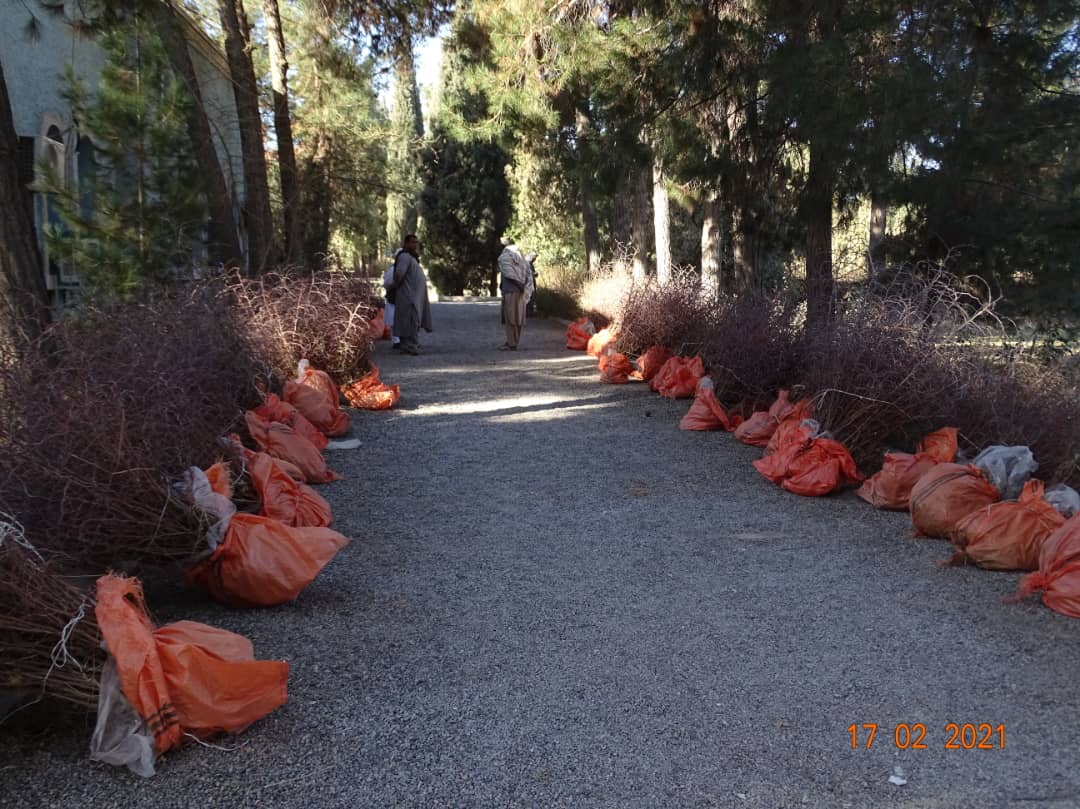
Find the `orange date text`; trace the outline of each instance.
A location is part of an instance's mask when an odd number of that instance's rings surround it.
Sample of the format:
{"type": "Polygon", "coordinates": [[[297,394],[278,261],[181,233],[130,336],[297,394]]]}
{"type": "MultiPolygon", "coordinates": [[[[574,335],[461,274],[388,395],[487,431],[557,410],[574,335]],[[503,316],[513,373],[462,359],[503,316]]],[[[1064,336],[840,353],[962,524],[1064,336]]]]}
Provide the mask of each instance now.
{"type": "Polygon", "coordinates": [[[899,723],[892,727],[880,726],[875,723],[851,724],[847,729],[852,750],[871,750],[875,743],[890,745],[896,749],[907,750],[927,749],[932,746],[939,746],[947,750],[993,750],[1004,749],[1006,745],[1006,730],[1004,724],[993,725],[989,723],[946,723],[940,738],[933,736],[925,723],[899,723]]]}

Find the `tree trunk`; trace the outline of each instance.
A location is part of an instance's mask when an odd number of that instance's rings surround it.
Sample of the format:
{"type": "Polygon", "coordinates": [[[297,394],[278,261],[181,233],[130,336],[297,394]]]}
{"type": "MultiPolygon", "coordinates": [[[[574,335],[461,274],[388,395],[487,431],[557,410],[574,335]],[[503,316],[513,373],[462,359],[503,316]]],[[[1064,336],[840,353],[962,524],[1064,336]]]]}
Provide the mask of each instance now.
{"type": "Polygon", "coordinates": [[[669,199],[663,167],[659,159],[654,158],[652,173],[653,181],[653,214],[655,241],[656,267],[656,277],[659,284],[665,285],[671,281],[670,222],[670,212],[669,199]]]}
{"type": "Polygon", "coordinates": [[[394,96],[391,114],[392,131],[387,153],[388,172],[392,189],[387,198],[387,238],[391,247],[402,244],[404,235],[416,232],[418,224],[417,200],[422,186],[420,176],[418,148],[423,135],[422,115],[410,36],[406,33],[401,47],[396,55],[394,96]]]}
{"type": "Polygon", "coordinates": [[[243,258],[232,200],[215,144],[192,59],[175,10],[169,2],[154,4],[156,28],[166,50],[173,70],[186,86],[192,101],[188,108],[187,127],[196,158],[201,168],[208,198],[209,218],[207,238],[207,251],[211,264],[219,260],[226,266],[237,266],[243,258]]]}
{"type": "Polygon", "coordinates": [[[832,221],[833,177],[830,168],[812,142],[810,148],[810,163],[802,207],[802,214],[806,230],[806,262],[807,326],[815,326],[828,322],[832,316],[833,295],[832,240],[832,221]]]}
{"type": "Polygon", "coordinates": [[[718,191],[709,191],[703,203],[703,220],[701,238],[701,289],[706,294],[716,294],[720,292],[721,269],[723,262],[723,233],[722,222],[723,208],[718,191]]]}
{"type": "Polygon", "coordinates": [[[17,352],[20,346],[37,338],[48,324],[49,315],[47,290],[31,211],[26,204],[26,195],[19,181],[19,142],[13,119],[3,68],[0,62],[0,305],[6,311],[0,312],[0,350],[17,352]]]}
{"type": "Polygon", "coordinates": [[[312,266],[318,267],[325,258],[329,249],[330,230],[331,194],[329,173],[332,143],[329,136],[324,132],[319,132],[316,136],[310,157],[305,161],[302,177],[303,199],[304,252],[312,266]]]}
{"type": "Polygon", "coordinates": [[[752,214],[742,207],[734,206],[732,213],[732,273],[727,282],[728,290],[732,292],[743,292],[750,288],[757,278],[757,239],[756,224],[752,214]]]}
{"type": "Polygon", "coordinates": [[[284,226],[286,262],[299,265],[303,259],[302,241],[302,222],[299,215],[298,178],[290,115],[287,79],[288,65],[277,0],[263,0],[263,5],[269,53],[276,139],[277,143],[284,226]]]}
{"type": "Polygon", "coordinates": [[[881,270],[882,252],[881,248],[885,238],[887,222],[887,206],[880,194],[876,190],[872,195],[867,258],[868,262],[867,271],[867,282],[873,282],[881,270]]]}
{"type": "Polygon", "coordinates": [[[274,261],[273,233],[263,136],[255,76],[249,50],[249,28],[241,0],[218,0],[220,18],[225,37],[225,46],[238,116],[244,172],[245,190],[244,208],[248,243],[248,270],[254,274],[263,273],[274,261]]]}
{"type": "Polygon", "coordinates": [[[633,258],[633,278],[638,281],[643,281],[648,275],[649,236],[650,226],[650,183],[647,168],[633,167],[631,178],[631,239],[633,258]]]}
{"type": "Polygon", "coordinates": [[[598,223],[595,205],[587,180],[582,177],[581,194],[581,202],[583,225],[583,233],[586,263],[586,269],[590,274],[599,269],[602,260],[600,246],[598,223]]]}
{"type": "Polygon", "coordinates": [[[625,271],[629,262],[632,239],[632,212],[633,204],[628,171],[624,169],[617,174],[615,192],[611,212],[610,230],[613,243],[610,246],[610,252],[616,265],[621,269],[625,271]]]}
{"type": "Polygon", "coordinates": [[[576,112],[576,123],[578,167],[584,246],[587,272],[592,273],[599,269],[601,258],[598,223],[594,201],[592,195],[592,155],[590,144],[591,123],[585,110],[579,108],[576,112]]]}

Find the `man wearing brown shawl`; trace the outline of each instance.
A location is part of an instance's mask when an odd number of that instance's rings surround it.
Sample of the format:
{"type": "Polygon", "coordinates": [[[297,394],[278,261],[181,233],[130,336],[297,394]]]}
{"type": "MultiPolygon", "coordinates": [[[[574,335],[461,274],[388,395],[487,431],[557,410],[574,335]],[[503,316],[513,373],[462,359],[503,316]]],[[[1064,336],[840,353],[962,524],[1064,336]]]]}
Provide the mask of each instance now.
{"type": "Polygon", "coordinates": [[[498,266],[502,279],[500,286],[502,297],[502,313],[506,335],[506,341],[500,350],[517,350],[525,320],[526,305],[534,290],[531,270],[514,241],[507,237],[503,237],[504,248],[498,259],[498,266]]]}

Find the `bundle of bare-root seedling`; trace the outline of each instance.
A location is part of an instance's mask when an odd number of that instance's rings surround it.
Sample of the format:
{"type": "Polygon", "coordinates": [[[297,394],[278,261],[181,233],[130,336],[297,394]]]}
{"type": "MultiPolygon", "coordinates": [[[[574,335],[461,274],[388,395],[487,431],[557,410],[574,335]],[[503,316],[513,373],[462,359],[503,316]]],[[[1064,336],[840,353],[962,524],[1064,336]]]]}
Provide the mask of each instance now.
{"type": "Polygon", "coordinates": [[[635,286],[635,281],[628,268],[627,258],[622,257],[590,274],[581,284],[577,292],[578,309],[591,321],[598,331],[619,320],[629,291],[635,286]]]}
{"type": "Polygon", "coordinates": [[[751,290],[737,296],[721,296],[707,318],[701,356],[713,379],[718,400],[730,408],[740,408],[744,417],[756,410],[767,408],[781,388],[789,388],[794,384],[799,363],[798,349],[800,330],[796,322],[797,307],[793,304],[774,301],[761,291],[751,290]]]}
{"type": "Polygon", "coordinates": [[[345,384],[364,376],[370,369],[369,357],[373,337],[369,321],[376,315],[370,279],[362,276],[327,272],[314,273],[299,271],[264,275],[254,279],[235,277],[230,284],[229,292],[236,302],[251,340],[270,361],[281,379],[293,377],[299,360],[305,358],[315,367],[325,371],[339,384],[345,384]]]}
{"type": "Polygon", "coordinates": [[[0,515],[0,687],[9,701],[19,704],[43,698],[57,699],[90,710],[96,709],[100,666],[104,658],[92,602],[86,595],[55,572],[26,541],[20,526],[7,515],[0,515]]]}
{"type": "Polygon", "coordinates": [[[220,289],[209,286],[174,292],[149,302],[86,309],[53,327],[40,342],[25,351],[19,363],[0,369],[0,433],[5,451],[0,456],[0,506],[24,524],[29,541],[48,558],[56,558],[65,568],[89,572],[163,565],[186,560],[200,549],[203,518],[171,486],[190,465],[207,466],[218,454],[218,439],[236,427],[244,410],[259,403],[258,383],[267,370],[244,337],[220,289]]]}
{"type": "Polygon", "coordinates": [[[703,294],[695,277],[677,272],[669,283],[662,285],[651,282],[636,283],[626,288],[616,316],[619,338],[618,347],[623,353],[640,354],[657,345],[667,346],[677,354],[694,355],[702,350],[707,327],[717,303],[711,295],[703,294]]]}
{"type": "Polygon", "coordinates": [[[926,269],[917,275],[897,276],[904,288],[866,289],[841,302],[834,321],[805,330],[798,350],[799,366],[795,377],[814,398],[817,420],[847,446],[863,471],[875,471],[887,449],[913,450],[920,437],[945,425],[959,428],[961,449],[971,456],[989,444],[1025,445],[1033,449],[1046,479],[1075,483],[1080,449],[1080,424],[1074,415],[1077,391],[1055,368],[1020,352],[1003,349],[1010,344],[1006,328],[994,315],[992,301],[970,282],[926,269]]]}

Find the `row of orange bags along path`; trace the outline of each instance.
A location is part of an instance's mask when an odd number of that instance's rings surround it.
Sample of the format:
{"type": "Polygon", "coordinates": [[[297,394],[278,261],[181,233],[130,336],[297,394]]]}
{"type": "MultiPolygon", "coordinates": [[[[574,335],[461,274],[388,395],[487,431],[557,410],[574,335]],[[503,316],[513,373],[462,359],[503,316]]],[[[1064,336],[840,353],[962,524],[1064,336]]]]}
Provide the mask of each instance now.
{"type": "Polygon", "coordinates": [[[1045,605],[1068,616],[1080,617],[1080,495],[1063,485],[1048,494],[1042,481],[1030,477],[1036,466],[1029,450],[1021,447],[989,447],[970,464],[956,463],[958,430],[947,427],[925,437],[915,453],[887,453],[881,470],[865,481],[846,447],[822,431],[813,417],[812,400],[792,402],[784,389],[768,410],[756,411],[747,420],[723,407],[700,358],[677,357],[665,346],[651,347],[634,362],[613,348],[618,336],[614,328],[597,329],[582,317],[567,328],[566,347],[598,358],[601,382],[623,384],[633,380],[647,381],[652,390],[671,399],[695,397],[679,428],[686,430],[731,432],[738,441],[764,449],[764,456],[753,463],[759,474],[788,491],[804,496],[823,496],[860,483],[857,495],[878,508],[909,511],[918,536],[948,539],[957,549],[942,565],[974,564],[989,570],[1028,570],[1013,601],[1041,591],[1045,605]],[[988,476],[988,469],[997,480],[998,486],[988,476]]]}
{"type": "MultiPolygon", "coordinates": [[[[353,407],[382,411],[399,401],[399,388],[380,383],[378,369],[339,391],[330,376],[302,361],[296,379],[286,384],[281,397],[268,393],[260,407],[245,414],[246,428],[257,449],[245,448],[236,434],[222,440],[230,461],[220,461],[205,471],[193,467],[175,488],[208,516],[207,552],[185,572],[185,580],[220,602],[235,607],[270,607],[294,600],[349,540],[332,529],[332,507],[310,486],[341,478],[327,467],[323,454],[331,439],[349,431],[350,419],[338,406],[342,394],[353,407]],[[258,513],[240,513],[232,500],[237,467],[257,494],[258,513]]],[[[91,758],[126,767],[143,776],[153,775],[155,758],[181,745],[186,737],[200,740],[219,733],[236,733],[286,703],[289,665],[282,661],[256,661],[252,644],[242,636],[199,623],[181,621],[156,628],[148,615],[139,581],[110,573],[97,581],[95,615],[109,656],[102,678],[98,717],[91,745],[91,758]]],[[[372,337],[382,337],[381,312],[372,323],[372,337]]]]}

